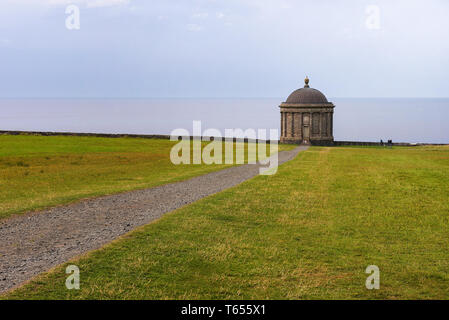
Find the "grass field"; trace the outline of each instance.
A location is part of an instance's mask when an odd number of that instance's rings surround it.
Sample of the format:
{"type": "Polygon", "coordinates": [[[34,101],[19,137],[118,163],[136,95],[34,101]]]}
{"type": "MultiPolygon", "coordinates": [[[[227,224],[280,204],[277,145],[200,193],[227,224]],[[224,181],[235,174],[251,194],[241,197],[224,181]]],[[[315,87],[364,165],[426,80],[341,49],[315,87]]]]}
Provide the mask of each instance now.
{"type": "MultiPolygon", "coordinates": [[[[170,160],[170,150],[175,143],[167,140],[128,138],[113,138],[58,136],[0,135],[0,220],[13,214],[64,204],[85,198],[150,187],[187,179],[191,177],[224,168],[227,165],[173,165],[170,160]]],[[[280,144],[279,149],[284,150],[294,147],[280,144]]],[[[243,147],[242,143],[237,147],[243,147]]]]}
{"type": "Polygon", "coordinates": [[[159,220],[130,233],[101,249],[59,266],[3,298],[50,299],[174,299],[381,299],[449,298],[449,185],[449,147],[347,148],[313,147],[279,168],[275,176],[259,176],[240,185],[204,199],[166,215],[159,220]],[[65,286],[65,267],[69,264],[77,264],[81,271],[81,290],[67,290],[65,286]],[[365,289],[365,267],[376,264],[380,270],[380,290],[365,289]]]}

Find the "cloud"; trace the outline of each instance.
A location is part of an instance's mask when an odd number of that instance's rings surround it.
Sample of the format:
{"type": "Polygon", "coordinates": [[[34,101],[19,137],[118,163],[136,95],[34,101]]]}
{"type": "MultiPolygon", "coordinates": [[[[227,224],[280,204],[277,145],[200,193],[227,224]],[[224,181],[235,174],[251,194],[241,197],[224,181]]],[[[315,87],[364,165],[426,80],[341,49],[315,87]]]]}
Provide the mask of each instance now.
{"type": "Polygon", "coordinates": [[[130,1],[131,0],[90,0],[92,1],[87,1],[87,7],[107,7],[121,5],[128,5],[130,1]]]}
{"type": "Polygon", "coordinates": [[[187,24],[187,26],[186,26],[188,31],[194,32],[198,32],[202,30],[203,29],[200,25],[196,24],[187,24]]]}
{"type": "Polygon", "coordinates": [[[23,5],[46,6],[64,6],[72,4],[82,6],[89,8],[104,7],[108,7],[124,5],[128,5],[131,0],[16,0],[12,1],[10,0],[6,0],[6,4],[17,5],[23,5]]]}
{"type": "Polygon", "coordinates": [[[199,13],[194,13],[192,16],[192,18],[197,19],[204,19],[208,17],[210,15],[206,12],[197,12],[199,13]]]}
{"type": "Polygon", "coordinates": [[[4,38],[0,38],[0,47],[5,47],[10,46],[8,45],[12,42],[8,39],[4,38]]]}

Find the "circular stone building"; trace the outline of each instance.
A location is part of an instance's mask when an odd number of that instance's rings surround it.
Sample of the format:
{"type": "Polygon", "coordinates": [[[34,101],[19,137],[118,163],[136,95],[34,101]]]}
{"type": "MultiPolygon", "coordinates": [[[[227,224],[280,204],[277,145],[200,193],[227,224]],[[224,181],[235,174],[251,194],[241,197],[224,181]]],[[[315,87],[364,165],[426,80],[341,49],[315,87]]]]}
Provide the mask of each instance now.
{"type": "Polygon", "coordinates": [[[284,143],[322,145],[332,145],[334,140],[333,135],[333,116],[334,104],[328,101],[324,94],[318,90],[308,87],[309,80],[306,76],[304,88],[301,88],[291,93],[287,100],[280,105],[281,119],[281,135],[280,142],[284,143]]]}

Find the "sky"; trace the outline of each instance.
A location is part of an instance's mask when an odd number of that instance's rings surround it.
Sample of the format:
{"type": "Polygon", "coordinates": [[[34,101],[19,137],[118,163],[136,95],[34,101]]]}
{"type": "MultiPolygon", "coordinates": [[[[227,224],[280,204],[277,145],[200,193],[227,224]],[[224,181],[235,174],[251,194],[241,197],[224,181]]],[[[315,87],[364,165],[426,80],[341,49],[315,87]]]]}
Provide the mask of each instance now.
{"type": "Polygon", "coordinates": [[[328,97],[449,97],[449,0],[418,1],[414,0],[319,0],[313,1],[283,0],[7,0],[0,0],[0,98],[135,98],[158,97],[285,97],[293,90],[303,86],[303,80],[306,75],[310,78],[310,86],[322,90],[328,97]],[[79,10],[79,29],[74,28],[73,11],[66,12],[68,5],[75,5],[79,10]]]}

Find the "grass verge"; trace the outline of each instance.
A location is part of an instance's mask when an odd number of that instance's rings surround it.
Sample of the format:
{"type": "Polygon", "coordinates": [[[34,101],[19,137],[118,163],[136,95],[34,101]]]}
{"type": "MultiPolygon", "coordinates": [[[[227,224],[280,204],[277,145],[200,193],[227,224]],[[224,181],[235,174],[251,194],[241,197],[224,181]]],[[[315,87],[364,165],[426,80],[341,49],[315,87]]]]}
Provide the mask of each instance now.
{"type": "Polygon", "coordinates": [[[449,147],[379,148],[335,148],[313,147],[279,168],[278,173],[272,176],[259,176],[240,185],[204,199],[166,215],[159,220],[136,230],[102,248],[57,267],[4,297],[10,299],[449,299],[449,253],[447,249],[449,242],[449,186],[449,147]],[[81,269],[81,290],[67,290],[65,286],[65,266],[75,264],[81,269]],[[367,265],[377,265],[380,269],[380,290],[366,290],[365,284],[367,265]]]}
{"type": "MultiPolygon", "coordinates": [[[[207,165],[203,164],[191,165],[174,165],[170,160],[170,150],[177,143],[168,140],[132,138],[109,138],[65,136],[0,135],[0,220],[11,215],[68,203],[86,198],[145,188],[183,180],[220,169],[230,165],[207,165]]],[[[294,146],[279,145],[279,150],[287,150],[294,146]]],[[[243,144],[236,144],[234,148],[242,148],[243,144]]]]}

